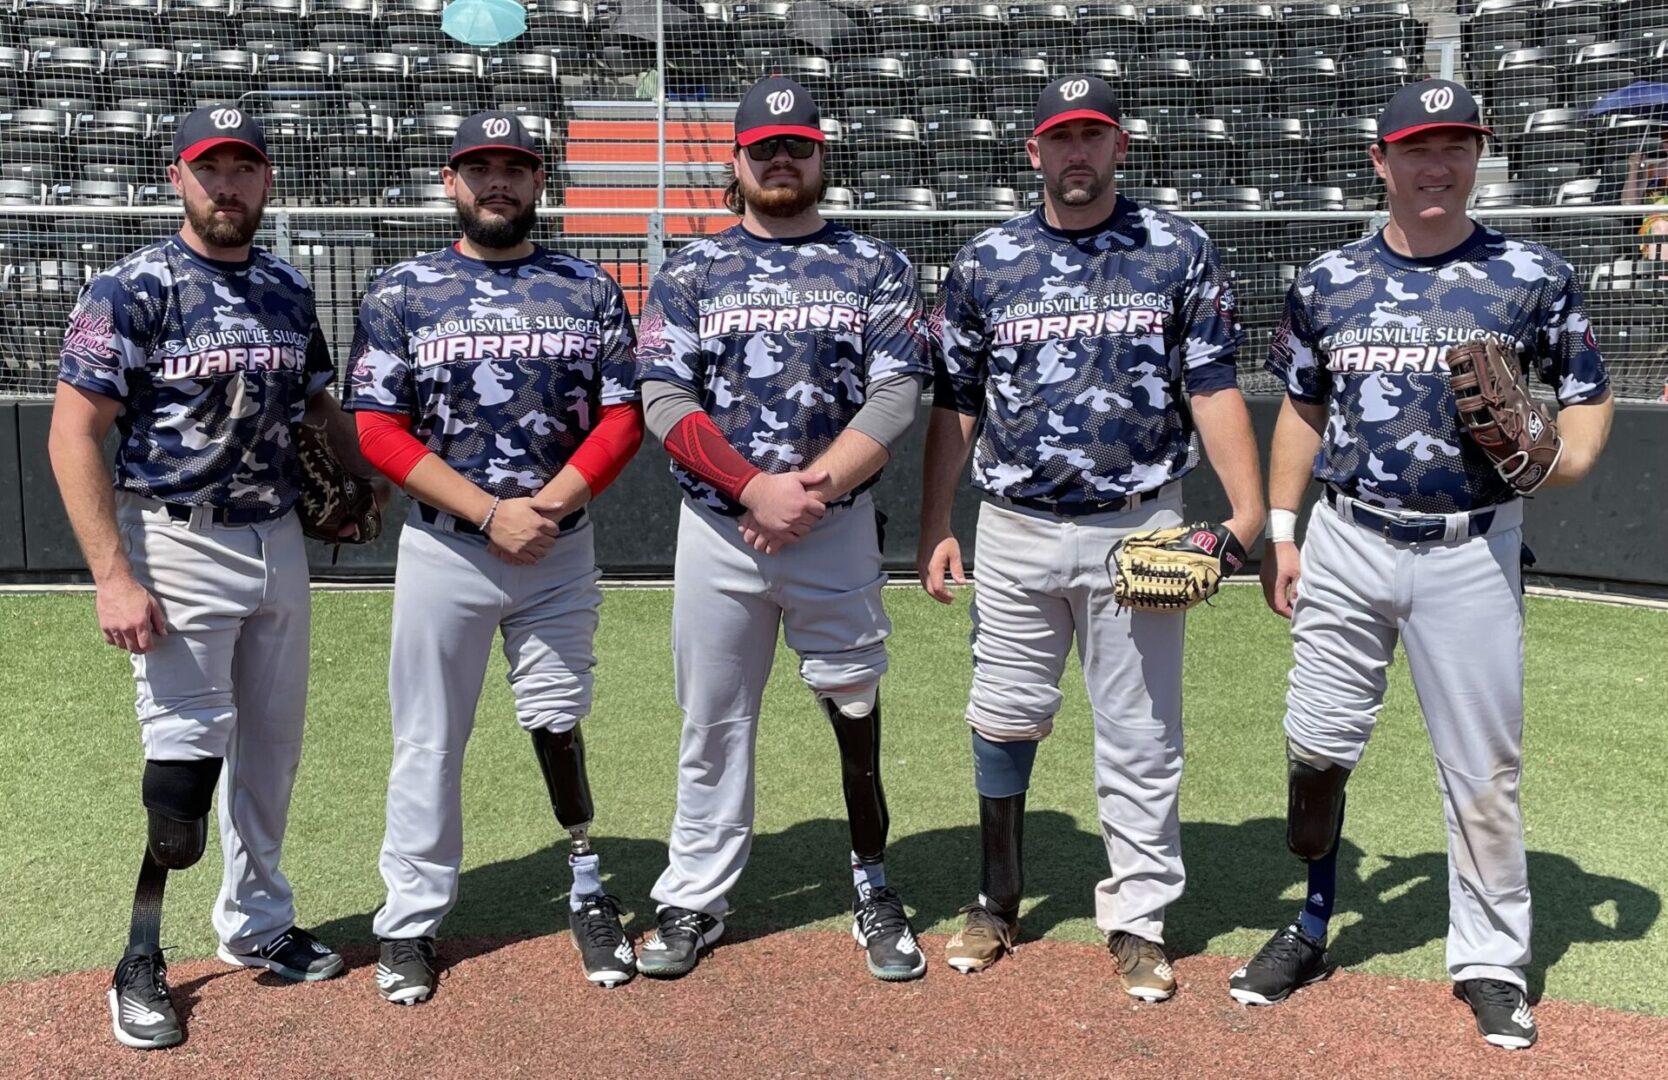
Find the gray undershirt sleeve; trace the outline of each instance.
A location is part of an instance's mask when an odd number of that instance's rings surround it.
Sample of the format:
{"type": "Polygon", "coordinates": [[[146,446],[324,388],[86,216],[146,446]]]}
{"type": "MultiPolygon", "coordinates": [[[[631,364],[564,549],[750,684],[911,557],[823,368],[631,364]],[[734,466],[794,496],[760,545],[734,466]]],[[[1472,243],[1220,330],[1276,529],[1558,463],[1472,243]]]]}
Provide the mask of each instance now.
{"type": "Polygon", "coordinates": [[[683,418],[692,413],[704,411],[694,391],[667,381],[655,379],[642,382],[639,388],[644,407],[645,425],[658,441],[663,444],[668,434],[683,418]]]}
{"type": "Polygon", "coordinates": [[[848,425],[871,438],[889,451],[907,432],[917,418],[924,379],[919,376],[901,376],[885,380],[869,391],[864,403],[848,425]]]}

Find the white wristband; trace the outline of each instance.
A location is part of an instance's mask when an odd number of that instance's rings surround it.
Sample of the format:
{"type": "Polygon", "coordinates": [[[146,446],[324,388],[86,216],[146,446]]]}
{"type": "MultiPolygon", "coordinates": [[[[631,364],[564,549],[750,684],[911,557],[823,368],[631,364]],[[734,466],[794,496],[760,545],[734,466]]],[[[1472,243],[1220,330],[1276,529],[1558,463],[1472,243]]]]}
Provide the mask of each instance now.
{"type": "Polygon", "coordinates": [[[1267,539],[1272,542],[1288,542],[1295,543],[1295,533],[1298,517],[1297,512],[1287,509],[1273,508],[1269,510],[1266,534],[1267,539]]]}
{"type": "Polygon", "coordinates": [[[501,496],[494,496],[493,500],[488,512],[480,523],[478,527],[482,534],[487,534],[494,519],[501,500],[501,496]]]}

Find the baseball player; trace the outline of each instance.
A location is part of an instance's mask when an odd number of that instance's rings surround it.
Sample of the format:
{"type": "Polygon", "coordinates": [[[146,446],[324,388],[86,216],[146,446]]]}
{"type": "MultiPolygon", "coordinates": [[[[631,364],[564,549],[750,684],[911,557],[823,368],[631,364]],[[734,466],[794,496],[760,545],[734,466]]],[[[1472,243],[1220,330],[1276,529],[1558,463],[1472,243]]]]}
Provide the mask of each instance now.
{"type": "Polygon", "coordinates": [[[633,331],[620,289],[598,266],[529,241],[546,176],[537,144],[513,114],[483,111],[461,123],[442,174],[463,234],[453,245],[394,267],[374,283],[362,303],[353,349],[347,408],[356,413],[365,455],[414,500],[397,560],[389,682],[394,741],[380,869],[389,892],[372,925],[382,945],[376,977],[382,998],[402,1005],[430,998],[436,983],[435,932],[456,900],[462,852],[461,768],[495,632],[501,630],[518,723],[529,732],[557,820],[570,836],[571,931],[589,982],[609,988],[630,980],[636,968],[615,898],[605,893],[588,831],[594,815],[580,724],[591,708],[600,588],[586,505],[618,475],[640,444],[642,427],[632,364],[633,331]]]}
{"type": "Polygon", "coordinates": [[[209,106],[190,113],[177,127],[168,177],[183,201],[185,221],[178,234],[140,249],[92,278],[82,290],[64,338],[49,449],[66,510],[95,582],[98,622],[107,642],[132,654],[144,762],[141,789],[149,826],[126,949],[107,994],[116,1040],[143,1050],[176,1045],[185,1037],[169,995],[159,938],[166,875],[194,865],[204,853],[215,786],[225,872],[213,915],[221,960],[296,980],[323,980],[343,970],[342,958],[295,924],[294,896],[279,864],[293,782],[301,755],[309,650],[308,567],[295,505],[300,481],[293,432],[301,421],[329,427],[334,450],[350,467],[369,475],[346,419],[327,390],[335,374],[307,281],[283,260],[251,246],[272,181],[263,131],[235,106],[209,106]],[[113,483],[100,446],[113,424],[119,433],[113,483]]]}
{"type": "Polygon", "coordinates": [[[1378,118],[1378,142],[1368,151],[1387,192],[1389,220],[1383,231],[1316,258],[1294,281],[1267,366],[1288,385],[1271,455],[1269,548],[1262,576],[1270,607],[1292,620],[1294,655],[1285,719],[1289,779],[1288,846],[1309,865],[1303,912],[1229,980],[1234,999],[1268,1005],[1331,972],[1325,948],[1348,778],[1374,729],[1396,640],[1402,641],[1433,747],[1449,833],[1449,974],[1490,1044],[1527,1048],[1537,1037],[1523,982],[1530,951],[1530,903],[1518,792],[1523,718],[1522,499],[1458,422],[1446,361],[1452,347],[1488,336],[1505,343],[1558,395],[1563,449],[1546,483],[1571,484],[1586,476],[1603,447],[1612,411],[1607,378],[1570,266],[1541,245],[1515,241],[1470,220],[1465,212],[1487,131],[1472,96],[1459,84],[1431,79],[1397,91],[1378,118]],[[1324,485],[1300,552],[1294,537],[1297,507],[1312,475],[1324,485]]]}
{"type": "Polygon", "coordinates": [[[1024,803],[1038,743],[1050,733],[1061,699],[1058,683],[1075,636],[1094,713],[1097,808],[1112,873],[1095,890],[1096,917],[1127,993],[1143,1000],[1167,1000],[1176,985],[1162,948],[1165,910],[1184,890],[1176,796],[1182,771],[1182,612],[1120,609],[1107,563],[1109,549],[1131,533],[1181,525],[1181,480],[1196,464],[1195,427],[1233,505],[1227,530],[1247,548],[1262,522],[1256,447],[1233,365],[1241,336],[1228,277],[1207,234],[1181,217],[1138,205],[1115,190],[1114,171],[1129,146],[1116,94],[1100,79],[1070,75],[1048,84],[1038,101],[1028,154],[1045,179],[1044,207],[979,234],[957,256],[931,324],[938,366],[926,454],[918,567],[922,585],[936,600],[951,602],[944,575],[965,584],[959,546],[950,529],[951,506],[971,446],[973,485],[987,495],[978,522],[978,586],[973,611],[974,676],[968,708],[982,843],[981,889],[945,956],[958,972],[984,971],[1014,945],[1023,890],[1021,846],[1024,803]]]}
{"type": "Polygon", "coordinates": [[[835,733],[850,824],[854,939],[867,950],[868,970],[883,981],[919,978],[926,964],[883,862],[889,820],[879,771],[880,713],[877,685],[887,666],[878,514],[867,491],[917,411],[927,366],[915,272],[898,251],[819,216],[825,159],[818,107],[803,87],[785,78],[766,78],[747,91],[735,114],[734,180],[726,198],[741,224],[681,249],[656,276],[642,318],[638,366],[648,427],[667,449],[683,493],[675,566],[673,645],[678,700],[684,712],[676,815],[670,837],[670,865],[653,889],[659,928],[641,945],[640,968],[653,977],[682,976],[722,933],[726,901],[749,855],[754,813],[754,739],[780,625],[835,733]]]}

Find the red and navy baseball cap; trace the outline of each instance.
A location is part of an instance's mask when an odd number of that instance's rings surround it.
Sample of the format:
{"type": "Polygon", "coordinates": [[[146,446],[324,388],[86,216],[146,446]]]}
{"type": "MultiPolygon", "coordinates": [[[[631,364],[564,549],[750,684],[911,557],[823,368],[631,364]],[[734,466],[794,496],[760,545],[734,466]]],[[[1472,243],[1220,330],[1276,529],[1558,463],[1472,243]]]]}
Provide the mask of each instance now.
{"type": "Polygon", "coordinates": [[[459,159],[471,153],[487,150],[504,150],[518,152],[532,158],[541,167],[544,160],[533,135],[513,113],[489,110],[476,113],[464,119],[455,132],[448,159],[448,165],[455,165],[459,159]]]}
{"type": "Polygon", "coordinates": [[[208,105],[193,111],[180,122],[174,132],[172,147],[175,160],[193,161],[209,151],[223,145],[240,145],[252,150],[270,164],[263,130],[257,121],[240,107],[229,105],[208,105]]]}
{"type": "Polygon", "coordinates": [[[1427,79],[1403,87],[1392,96],[1377,119],[1378,138],[1385,142],[1394,142],[1425,131],[1442,128],[1458,128],[1492,136],[1492,131],[1481,123],[1479,107],[1471,93],[1459,83],[1440,79],[1427,79]]]}
{"type": "Polygon", "coordinates": [[[1118,127],[1121,120],[1121,106],[1115,91],[1102,79],[1086,75],[1069,75],[1052,81],[1040,95],[1035,111],[1033,137],[1057,125],[1074,120],[1097,120],[1118,127]]]}
{"type": "Polygon", "coordinates": [[[774,76],[759,80],[743,97],[736,111],[734,123],[736,145],[745,147],[765,139],[781,136],[800,137],[820,143],[825,141],[819,109],[809,92],[794,80],[784,77],[774,76]]]}

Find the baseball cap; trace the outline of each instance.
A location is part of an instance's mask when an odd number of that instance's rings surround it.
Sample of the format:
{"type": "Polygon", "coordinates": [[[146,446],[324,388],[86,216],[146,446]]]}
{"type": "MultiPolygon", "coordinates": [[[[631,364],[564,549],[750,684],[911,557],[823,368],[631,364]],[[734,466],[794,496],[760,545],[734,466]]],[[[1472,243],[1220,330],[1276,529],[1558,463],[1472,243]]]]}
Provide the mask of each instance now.
{"type": "Polygon", "coordinates": [[[744,147],[768,138],[783,136],[801,137],[821,143],[825,141],[819,109],[809,92],[792,79],[774,76],[759,80],[743,97],[736,111],[734,123],[736,145],[744,147]]]}
{"type": "Polygon", "coordinates": [[[1097,77],[1082,75],[1069,75],[1052,81],[1042,92],[1036,105],[1033,137],[1059,124],[1078,119],[1096,120],[1120,127],[1121,109],[1119,99],[1109,84],[1097,77]]]}
{"type": "Polygon", "coordinates": [[[1492,131],[1481,123],[1478,104],[1470,92],[1459,83],[1440,79],[1429,79],[1404,86],[1392,96],[1377,119],[1378,138],[1386,142],[1393,142],[1427,130],[1439,128],[1461,128],[1492,136],[1492,131]]]}
{"type": "Polygon", "coordinates": [[[454,133],[447,164],[454,164],[462,157],[470,153],[491,149],[515,151],[529,156],[542,166],[543,159],[531,132],[511,113],[493,110],[476,113],[464,119],[454,133]]]}
{"type": "Polygon", "coordinates": [[[214,148],[229,144],[242,145],[255,151],[263,161],[270,161],[262,128],[249,113],[238,107],[227,105],[210,105],[197,109],[186,116],[175,129],[172,146],[175,160],[193,161],[214,148]]]}

